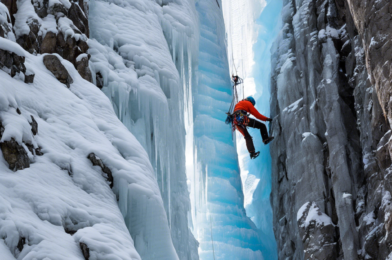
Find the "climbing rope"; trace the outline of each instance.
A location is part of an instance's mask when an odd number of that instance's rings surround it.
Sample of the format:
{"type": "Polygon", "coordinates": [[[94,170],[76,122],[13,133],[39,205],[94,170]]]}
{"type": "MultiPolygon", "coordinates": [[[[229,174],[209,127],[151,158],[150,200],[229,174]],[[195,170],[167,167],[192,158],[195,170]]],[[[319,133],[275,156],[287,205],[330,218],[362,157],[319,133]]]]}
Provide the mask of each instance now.
{"type": "Polygon", "coordinates": [[[213,256],[214,260],[215,260],[214,246],[213,242],[214,243],[213,239],[212,230],[212,216],[210,216],[210,225],[211,239],[212,246],[213,252],[213,256]]]}

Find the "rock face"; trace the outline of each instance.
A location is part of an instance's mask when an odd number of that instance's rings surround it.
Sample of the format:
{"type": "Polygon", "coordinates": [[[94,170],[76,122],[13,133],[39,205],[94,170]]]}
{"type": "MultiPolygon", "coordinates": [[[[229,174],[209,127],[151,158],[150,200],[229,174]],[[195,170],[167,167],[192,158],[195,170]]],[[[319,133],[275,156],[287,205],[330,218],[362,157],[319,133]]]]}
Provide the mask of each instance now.
{"type": "MultiPolygon", "coordinates": [[[[368,71],[380,75],[370,69],[369,63],[374,63],[373,52],[369,51],[366,43],[369,37],[366,33],[378,34],[377,26],[360,18],[355,18],[355,8],[359,14],[369,2],[386,3],[390,1],[363,1],[329,0],[323,1],[309,0],[299,1],[285,0],[282,14],[283,28],[273,49],[271,93],[272,97],[271,110],[274,121],[271,129],[276,138],[271,144],[272,166],[272,188],[271,201],[274,213],[274,229],[278,245],[279,259],[384,259],[391,253],[389,232],[390,212],[389,204],[391,187],[390,167],[391,163],[389,149],[390,126],[383,115],[383,111],[388,112],[383,98],[389,94],[386,83],[391,77],[378,81],[386,84],[377,83],[377,77],[372,75],[373,80],[368,80],[368,71]],[[304,204],[311,202],[312,207],[317,207],[317,212],[331,219],[331,225],[310,229],[304,228],[303,219],[295,217],[304,204]],[[368,31],[361,29],[359,20],[365,21],[364,26],[368,31]],[[350,8],[354,15],[354,20],[351,15],[350,8]]],[[[374,8],[372,22],[384,18],[385,10],[379,6],[383,11],[378,12],[374,8]]],[[[382,67],[388,59],[386,54],[384,60],[380,59],[375,67],[382,67]]]]}

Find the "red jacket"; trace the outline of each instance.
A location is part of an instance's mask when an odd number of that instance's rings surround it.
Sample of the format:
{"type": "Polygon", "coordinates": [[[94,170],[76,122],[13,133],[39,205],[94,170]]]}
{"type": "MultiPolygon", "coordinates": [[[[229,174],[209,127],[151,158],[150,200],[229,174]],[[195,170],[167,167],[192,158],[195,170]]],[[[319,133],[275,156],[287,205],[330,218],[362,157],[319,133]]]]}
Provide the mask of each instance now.
{"type": "Polygon", "coordinates": [[[257,110],[250,101],[246,100],[243,100],[239,102],[235,105],[234,112],[240,110],[244,110],[256,117],[258,119],[263,121],[267,121],[268,118],[259,113],[257,110]]]}

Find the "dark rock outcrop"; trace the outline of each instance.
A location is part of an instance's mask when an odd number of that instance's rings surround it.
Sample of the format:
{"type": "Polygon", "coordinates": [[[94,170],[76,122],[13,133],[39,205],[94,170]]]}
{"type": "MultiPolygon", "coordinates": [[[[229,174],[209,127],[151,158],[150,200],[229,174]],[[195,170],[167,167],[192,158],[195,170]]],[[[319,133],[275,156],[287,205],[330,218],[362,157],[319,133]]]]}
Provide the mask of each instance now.
{"type": "Polygon", "coordinates": [[[80,248],[85,259],[86,260],[88,260],[90,256],[90,251],[86,244],[82,242],[80,242],[80,248]]]}
{"type": "Polygon", "coordinates": [[[41,0],[43,1],[36,0],[32,0],[32,3],[34,7],[35,11],[40,18],[43,18],[47,16],[48,14],[48,4],[49,0],[41,0]]]}
{"type": "Polygon", "coordinates": [[[97,72],[96,75],[96,86],[101,89],[103,88],[104,84],[103,78],[101,73],[99,72],[97,72]]]}
{"type": "Polygon", "coordinates": [[[94,153],[90,153],[87,157],[92,163],[95,166],[99,166],[101,169],[106,180],[109,184],[111,189],[112,187],[113,189],[113,176],[111,170],[105,165],[104,164],[101,159],[97,157],[94,153]]]}
{"type": "Polygon", "coordinates": [[[18,73],[22,73],[23,74],[25,83],[33,83],[34,78],[35,74],[30,71],[26,72],[25,61],[25,57],[17,55],[15,53],[0,49],[0,69],[7,72],[11,77],[16,77],[14,76],[18,73]]]}
{"type": "Polygon", "coordinates": [[[24,237],[20,237],[20,238],[17,245],[17,248],[21,253],[23,249],[25,244],[26,244],[26,239],[24,237]]]}
{"type": "Polygon", "coordinates": [[[30,53],[35,53],[33,54],[39,53],[40,46],[42,41],[42,37],[40,36],[39,35],[40,25],[37,19],[29,19],[29,20],[25,22],[29,25],[30,31],[28,34],[24,34],[18,37],[17,39],[17,43],[30,53]]]}
{"type": "Polygon", "coordinates": [[[92,76],[91,72],[89,68],[89,59],[88,55],[84,54],[80,54],[83,55],[80,59],[78,58],[76,62],[76,68],[81,76],[86,80],[90,82],[92,82],[92,76]]]}
{"type": "Polygon", "coordinates": [[[86,17],[81,9],[82,8],[78,5],[74,3],[73,2],[69,10],[68,11],[68,17],[80,31],[88,37],[89,37],[89,30],[88,21],[86,17]]]}
{"type": "Polygon", "coordinates": [[[304,259],[333,260],[337,259],[337,245],[335,237],[335,227],[332,223],[331,219],[323,213],[320,210],[315,202],[311,203],[308,202],[301,207],[303,210],[297,218],[298,220],[298,225],[303,244],[305,249],[304,254],[304,259]]]}
{"type": "Polygon", "coordinates": [[[14,171],[21,170],[30,167],[30,163],[29,158],[26,151],[23,146],[19,144],[13,138],[9,141],[5,141],[0,143],[0,148],[2,152],[4,158],[8,164],[10,169],[14,171]]]}
{"type": "Polygon", "coordinates": [[[62,64],[58,57],[54,55],[47,55],[43,57],[43,62],[47,69],[52,72],[52,73],[56,78],[59,81],[64,84],[69,88],[73,81],[65,67],[62,64]]]}
{"type": "Polygon", "coordinates": [[[47,32],[41,43],[40,53],[55,53],[57,45],[56,46],[57,39],[56,41],[57,36],[55,33],[51,32],[47,32]]]}
{"type": "Polygon", "coordinates": [[[30,71],[27,70],[25,74],[25,83],[32,83],[34,82],[35,74],[30,71]]]}
{"type": "Polygon", "coordinates": [[[34,136],[35,135],[38,133],[38,124],[33,116],[31,115],[32,122],[30,124],[32,128],[31,129],[31,130],[34,136]]]}

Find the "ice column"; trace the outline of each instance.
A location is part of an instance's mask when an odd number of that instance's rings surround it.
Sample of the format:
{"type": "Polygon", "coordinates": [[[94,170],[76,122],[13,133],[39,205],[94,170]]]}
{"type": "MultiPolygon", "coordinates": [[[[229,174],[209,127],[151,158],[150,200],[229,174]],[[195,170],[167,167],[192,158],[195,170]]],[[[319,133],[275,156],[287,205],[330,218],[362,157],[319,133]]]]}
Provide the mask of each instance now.
{"type": "MultiPolygon", "coordinates": [[[[188,116],[192,110],[189,102],[192,98],[190,90],[196,79],[192,72],[197,69],[198,30],[197,15],[193,0],[177,1],[144,1],[130,0],[126,1],[96,0],[91,2],[89,19],[92,39],[90,43],[91,65],[95,82],[111,100],[116,114],[124,124],[135,136],[147,152],[154,169],[166,212],[174,246],[180,259],[197,259],[197,243],[188,227],[188,215],[190,204],[185,171],[185,122],[184,110],[188,116]]],[[[153,251],[143,245],[152,245],[142,239],[134,239],[137,249],[143,259],[158,259],[153,251]]],[[[148,202],[148,198],[142,198],[134,205],[127,205],[127,201],[120,201],[120,207],[124,210],[128,207],[138,211],[143,211],[143,203],[148,202]]],[[[135,224],[131,218],[126,219],[131,234],[135,233],[135,224]]],[[[148,232],[152,228],[136,226],[139,233],[148,232]]],[[[135,188],[129,196],[136,196],[139,191],[135,188]]],[[[142,212],[136,214],[148,214],[142,212]]]]}
{"type": "MultiPolygon", "coordinates": [[[[270,95],[271,47],[279,31],[280,14],[282,7],[282,0],[257,1],[253,0],[236,1],[232,0],[223,0],[223,7],[228,43],[228,54],[231,73],[237,74],[244,79],[244,97],[251,95],[256,99],[256,107],[263,115],[270,116],[270,95]]],[[[246,210],[247,214],[257,226],[262,240],[262,253],[266,259],[277,259],[276,244],[272,226],[272,212],[269,199],[271,190],[271,159],[268,145],[264,147],[258,130],[248,129],[254,140],[256,149],[260,151],[260,157],[256,160],[250,160],[244,138],[237,132],[237,147],[239,158],[246,210]]]]}
{"type": "Polygon", "coordinates": [[[200,243],[199,253],[201,259],[263,259],[260,249],[260,239],[255,226],[245,213],[243,205],[243,196],[236,150],[232,137],[231,130],[224,122],[231,100],[231,87],[225,40],[225,31],[220,1],[201,0],[196,3],[196,8],[199,14],[200,26],[200,43],[198,78],[198,84],[194,91],[194,146],[193,155],[195,167],[193,171],[188,172],[191,189],[192,215],[194,222],[194,233],[200,243]]]}

